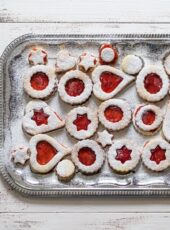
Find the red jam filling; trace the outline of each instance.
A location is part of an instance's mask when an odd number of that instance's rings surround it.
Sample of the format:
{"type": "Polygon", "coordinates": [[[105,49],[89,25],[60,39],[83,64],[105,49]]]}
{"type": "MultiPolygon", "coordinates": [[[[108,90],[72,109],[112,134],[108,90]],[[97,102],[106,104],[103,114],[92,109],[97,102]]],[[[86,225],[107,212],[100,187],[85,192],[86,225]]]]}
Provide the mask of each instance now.
{"type": "Polygon", "coordinates": [[[123,111],[117,106],[109,106],[109,107],[105,109],[104,114],[107,120],[114,123],[116,122],[120,122],[118,121],[122,120],[123,116],[123,111]]]}
{"type": "Polygon", "coordinates": [[[44,165],[48,163],[57,153],[57,150],[50,144],[46,141],[40,141],[37,145],[36,147],[37,151],[37,162],[42,165],[44,165]]]}
{"type": "Polygon", "coordinates": [[[96,156],[95,153],[91,148],[87,147],[83,147],[83,148],[79,150],[78,155],[79,161],[83,164],[87,166],[89,166],[93,164],[96,160],[96,156]]]}
{"type": "Polygon", "coordinates": [[[151,110],[147,110],[149,111],[145,111],[142,115],[142,120],[145,125],[150,125],[154,123],[152,122],[154,122],[156,117],[155,113],[151,110]]]}
{"type": "Polygon", "coordinates": [[[35,121],[37,126],[41,126],[43,124],[47,125],[48,123],[48,121],[49,115],[45,113],[44,112],[43,108],[39,110],[35,109],[34,110],[34,115],[30,118],[35,121]]]}
{"type": "Polygon", "coordinates": [[[30,82],[33,89],[37,90],[41,91],[39,90],[43,90],[48,86],[49,82],[49,79],[47,75],[45,73],[41,72],[36,72],[38,73],[33,74],[31,78],[31,81],[30,82]]]}
{"type": "Polygon", "coordinates": [[[75,78],[73,78],[71,79],[66,82],[65,89],[68,95],[71,96],[75,97],[80,95],[84,90],[85,86],[84,87],[84,82],[82,80],[75,78]]]}
{"type": "Polygon", "coordinates": [[[167,150],[163,149],[158,145],[156,148],[151,150],[151,155],[150,159],[151,161],[155,161],[156,163],[157,164],[158,164],[162,161],[166,159],[165,153],[166,151],[167,150]]]}
{"type": "Polygon", "coordinates": [[[152,94],[156,94],[157,93],[161,90],[162,86],[162,80],[159,75],[158,75],[154,73],[151,73],[147,75],[144,80],[144,85],[147,91],[152,94]]]}
{"type": "Polygon", "coordinates": [[[102,90],[106,93],[109,93],[113,91],[121,82],[123,80],[122,77],[119,76],[110,72],[106,71],[104,73],[103,71],[101,75],[100,76],[101,86],[102,90]]]}
{"type": "Polygon", "coordinates": [[[102,46],[99,51],[99,60],[100,64],[108,64],[113,63],[117,60],[118,56],[117,50],[114,48],[113,48],[111,44],[106,44],[102,45],[102,46]],[[110,62],[106,62],[102,60],[101,55],[102,50],[106,48],[111,48],[113,51],[115,55],[113,60],[110,62]]]}
{"type": "Polygon", "coordinates": [[[120,163],[124,164],[126,161],[131,160],[131,154],[132,150],[129,150],[125,145],[123,146],[122,147],[122,148],[116,150],[117,154],[115,158],[117,160],[122,162],[120,163]]]}
{"type": "Polygon", "coordinates": [[[88,128],[88,126],[91,122],[88,118],[87,114],[83,114],[83,115],[78,114],[76,120],[74,120],[73,124],[77,127],[77,131],[83,130],[87,130],[88,128]]]}

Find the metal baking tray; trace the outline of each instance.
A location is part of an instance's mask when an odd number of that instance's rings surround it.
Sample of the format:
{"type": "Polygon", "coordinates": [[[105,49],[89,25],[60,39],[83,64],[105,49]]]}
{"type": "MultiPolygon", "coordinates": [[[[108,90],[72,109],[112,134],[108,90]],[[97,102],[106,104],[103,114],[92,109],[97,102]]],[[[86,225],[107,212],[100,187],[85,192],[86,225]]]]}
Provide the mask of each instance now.
{"type": "MultiPolygon", "coordinates": [[[[31,99],[24,93],[22,81],[23,74],[29,67],[26,59],[28,51],[32,46],[41,45],[48,51],[50,64],[54,64],[57,51],[62,48],[68,49],[74,56],[78,56],[85,50],[90,51],[97,55],[99,46],[106,42],[110,42],[116,46],[119,52],[119,59],[115,66],[119,68],[122,57],[129,53],[133,53],[140,56],[144,59],[145,64],[153,64],[162,65],[162,59],[166,53],[170,50],[170,35],[153,35],[155,34],[143,35],[130,34],[102,35],[39,35],[27,34],[16,39],[8,45],[1,57],[0,62],[0,89],[1,93],[0,104],[0,171],[5,180],[15,189],[26,195],[47,196],[72,195],[90,195],[133,196],[139,195],[146,196],[154,196],[158,195],[166,196],[170,195],[170,169],[160,173],[154,173],[146,169],[141,163],[135,171],[123,176],[113,173],[106,162],[100,173],[90,176],[82,175],[79,171],[76,175],[69,183],[63,183],[59,182],[54,171],[45,175],[35,174],[30,171],[29,163],[24,167],[14,165],[10,159],[10,152],[13,147],[19,144],[28,144],[30,136],[24,133],[21,126],[21,122],[26,103],[31,99]]],[[[114,139],[131,138],[141,146],[144,141],[155,137],[146,137],[141,135],[136,132],[132,124],[123,131],[115,132],[114,139]]],[[[143,102],[137,95],[134,82],[133,83],[115,97],[120,98],[125,98],[130,103],[133,111],[136,104],[143,102]]],[[[59,112],[59,114],[65,115],[73,107],[66,104],[59,99],[58,93],[47,101],[51,106],[59,112]]],[[[49,133],[49,135],[70,146],[77,142],[72,138],[63,129],[55,131],[49,133]]],[[[85,104],[86,105],[93,108],[98,106],[101,103],[92,96],[85,104]]],[[[155,103],[165,110],[169,95],[162,102],[155,103]]],[[[161,137],[161,131],[156,135],[161,137]]],[[[102,130],[101,126],[98,130],[102,130]]],[[[97,138],[94,135],[93,139],[97,138]]]]}

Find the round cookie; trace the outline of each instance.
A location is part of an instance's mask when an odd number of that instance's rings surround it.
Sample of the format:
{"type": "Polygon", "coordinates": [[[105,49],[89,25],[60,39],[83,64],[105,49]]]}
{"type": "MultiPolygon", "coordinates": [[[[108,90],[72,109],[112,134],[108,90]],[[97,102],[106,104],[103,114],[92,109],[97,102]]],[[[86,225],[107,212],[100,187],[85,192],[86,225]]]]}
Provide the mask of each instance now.
{"type": "Polygon", "coordinates": [[[70,181],[73,177],[75,173],[75,167],[72,161],[68,159],[63,159],[65,160],[60,161],[57,165],[55,169],[56,172],[59,180],[65,182],[66,182],[70,181]]]}
{"type": "Polygon", "coordinates": [[[121,64],[121,69],[126,73],[130,75],[134,75],[138,74],[143,67],[143,61],[139,56],[133,55],[128,55],[124,57],[121,64]]]}
{"type": "Polygon", "coordinates": [[[114,47],[110,44],[104,44],[100,47],[99,52],[99,58],[100,64],[105,65],[110,64],[114,64],[118,58],[118,53],[115,47],[114,47]]]}

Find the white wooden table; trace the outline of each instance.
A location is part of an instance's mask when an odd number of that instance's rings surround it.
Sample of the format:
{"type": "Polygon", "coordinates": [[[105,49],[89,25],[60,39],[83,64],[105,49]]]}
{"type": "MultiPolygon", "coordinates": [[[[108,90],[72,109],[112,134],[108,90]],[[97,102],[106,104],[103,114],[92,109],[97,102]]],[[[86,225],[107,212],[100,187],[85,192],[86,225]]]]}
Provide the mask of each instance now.
{"type": "MultiPolygon", "coordinates": [[[[19,0],[0,0],[0,53],[2,53],[7,44],[15,38],[23,34],[32,32],[35,33],[99,33],[170,33],[170,0],[125,0],[107,0],[103,1],[95,0],[87,0],[83,1],[77,0],[50,0],[36,0],[23,1],[19,0]]],[[[92,230],[125,230],[123,229],[133,230],[137,229],[162,230],[169,229],[170,219],[170,198],[140,199],[141,198],[127,199],[121,198],[117,199],[105,197],[87,198],[74,198],[44,199],[26,198],[15,192],[0,178],[0,230],[24,230],[31,229],[35,230],[39,229],[44,230],[48,229],[53,230],[64,230],[68,228],[71,230],[83,230],[87,229],[92,230]]]]}

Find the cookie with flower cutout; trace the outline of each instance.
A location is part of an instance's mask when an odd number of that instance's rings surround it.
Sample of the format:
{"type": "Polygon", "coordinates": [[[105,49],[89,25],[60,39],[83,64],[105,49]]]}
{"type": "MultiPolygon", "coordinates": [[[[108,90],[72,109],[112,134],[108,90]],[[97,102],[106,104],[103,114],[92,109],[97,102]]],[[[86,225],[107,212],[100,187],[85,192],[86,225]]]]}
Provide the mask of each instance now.
{"type": "Polygon", "coordinates": [[[99,172],[103,165],[105,157],[104,151],[103,150],[95,141],[91,140],[82,140],[84,141],[79,141],[78,143],[74,145],[71,155],[73,161],[76,166],[82,173],[87,174],[93,174],[99,172]]]}
{"type": "Polygon", "coordinates": [[[93,91],[94,95],[100,100],[107,100],[113,97],[123,90],[124,89],[133,81],[134,81],[134,77],[126,74],[122,72],[122,71],[110,66],[104,65],[96,67],[92,73],[92,81],[94,82],[93,91]]]}
{"type": "Polygon", "coordinates": [[[66,121],[65,125],[66,129],[70,135],[79,140],[88,138],[94,135],[98,127],[98,122],[97,111],[91,110],[90,108],[83,106],[85,107],[78,107],[73,109],[68,113],[66,117],[66,121]]]}
{"type": "Polygon", "coordinates": [[[78,62],[78,66],[81,71],[86,72],[91,71],[96,67],[97,63],[97,58],[92,54],[88,52],[84,52],[79,58],[78,62]]]}
{"type": "Polygon", "coordinates": [[[135,169],[138,164],[140,160],[141,154],[140,150],[136,144],[132,141],[128,139],[121,139],[123,140],[119,140],[115,141],[109,149],[107,157],[108,159],[108,163],[112,170],[116,172],[121,174],[125,174],[130,172],[135,169]]]}
{"type": "Polygon", "coordinates": [[[11,153],[11,157],[14,163],[17,164],[25,165],[26,161],[29,160],[30,157],[28,151],[28,147],[27,147],[20,145],[18,146],[17,146],[13,149],[11,153]]]}
{"type": "Polygon", "coordinates": [[[135,75],[139,73],[143,67],[144,63],[141,57],[140,57],[136,55],[131,54],[126,56],[125,56],[122,61],[121,65],[121,69],[126,73],[130,75],[135,75]]]}
{"type": "Polygon", "coordinates": [[[56,60],[57,58],[56,63],[56,72],[59,73],[65,72],[71,70],[75,69],[76,67],[77,59],[75,57],[71,56],[68,50],[62,50],[58,52],[57,55],[56,60]]]}
{"type": "Polygon", "coordinates": [[[74,177],[75,173],[75,166],[72,161],[68,159],[63,159],[65,160],[60,161],[57,165],[55,169],[57,175],[59,180],[64,182],[68,182],[69,181],[74,177]]]}
{"type": "Polygon", "coordinates": [[[111,99],[101,103],[101,104],[98,109],[98,114],[99,120],[103,126],[109,130],[116,131],[123,129],[128,126],[131,121],[131,110],[130,106],[127,101],[126,101],[122,99],[111,99]]]}
{"type": "Polygon", "coordinates": [[[161,139],[154,139],[156,140],[151,140],[146,142],[144,145],[142,152],[142,160],[144,165],[149,169],[156,172],[159,172],[164,170],[170,166],[170,145],[165,140],[161,139]]]}
{"type": "Polygon", "coordinates": [[[137,131],[140,133],[144,135],[153,135],[159,131],[162,125],[163,117],[164,117],[163,114],[162,110],[157,106],[150,104],[141,104],[137,105],[133,113],[133,124],[137,131]]]}
{"type": "Polygon", "coordinates": [[[101,65],[114,64],[118,58],[118,54],[117,49],[110,44],[109,43],[105,43],[107,44],[104,44],[100,47],[99,52],[99,61],[101,65]]]}
{"type": "Polygon", "coordinates": [[[32,48],[28,55],[28,61],[30,65],[46,65],[48,61],[48,57],[47,50],[46,52],[43,48],[39,47],[36,47],[32,48]]]}
{"type": "Polygon", "coordinates": [[[37,173],[41,173],[44,174],[50,172],[57,164],[60,160],[71,152],[71,148],[66,147],[63,143],[61,145],[58,141],[51,137],[47,135],[43,134],[39,134],[34,136],[30,139],[29,145],[30,157],[30,166],[33,172],[37,173]]]}
{"type": "Polygon", "coordinates": [[[101,132],[98,132],[97,135],[98,135],[97,142],[99,143],[103,146],[101,147],[105,147],[112,144],[112,141],[113,135],[106,130],[105,130],[101,132]]]}
{"type": "Polygon", "coordinates": [[[137,77],[136,84],[137,92],[140,97],[147,101],[154,102],[160,101],[161,100],[167,95],[169,88],[169,81],[168,77],[162,67],[152,66],[147,66],[143,68],[137,77]]]}
{"type": "Polygon", "coordinates": [[[58,91],[61,99],[65,102],[73,105],[77,104],[81,104],[87,100],[90,96],[92,92],[92,82],[90,78],[86,74],[81,71],[77,70],[73,70],[64,74],[60,80],[58,87],[58,91]]]}
{"type": "Polygon", "coordinates": [[[165,116],[163,122],[162,131],[163,135],[168,142],[170,142],[170,101],[168,101],[166,109],[165,116]]]}
{"type": "Polygon", "coordinates": [[[28,103],[25,110],[25,114],[22,120],[22,124],[23,128],[28,134],[33,135],[44,133],[61,128],[65,125],[65,121],[59,116],[57,112],[53,111],[48,104],[40,100],[33,100],[28,103]]]}
{"type": "Polygon", "coordinates": [[[30,97],[38,99],[44,99],[48,97],[53,94],[56,90],[58,81],[57,78],[55,74],[55,69],[52,67],[41,65],[37,65],[32,67],[26,72],[26,73],[23,80],[24,80],[24,87],[25,91],[30,97]]]}

